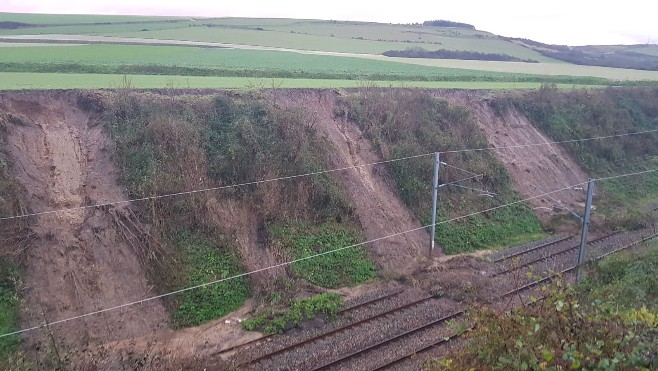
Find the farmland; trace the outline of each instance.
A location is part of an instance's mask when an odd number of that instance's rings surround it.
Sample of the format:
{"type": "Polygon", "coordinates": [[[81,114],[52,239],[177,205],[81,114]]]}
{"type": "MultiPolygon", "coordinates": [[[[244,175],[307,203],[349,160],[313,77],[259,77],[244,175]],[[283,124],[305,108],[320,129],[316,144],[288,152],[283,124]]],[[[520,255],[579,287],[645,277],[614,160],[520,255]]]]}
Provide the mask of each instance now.
{"type": "MultiPolygon", "coordinates": [[[[528,88],[547,82],[571,86],[654,85],[658,78],[658,72],[568,64],[546,57],[536,51],[487,32],[464,28],[290,19],[204,18],[112,16],[36,15],[0,13],[0,24],[5,23],[4,28],[0,28],[0,72],[11,73],[0,84],[2,89],[38,88],[41,80],[44,88],[106,88],[119,75],[131,75],[135,87],[148,88],[171,86],[173,80],[177,86],[231,88],[259,85],[289,87],[354,87],[365,81],[374,81],[381,86],[452,87],[479,88],[528,88]],[[408,49],[412,47],[501,54],[537,63],[387,57],[381,54],[386,51],[408,49]],[[71,74],[70,79],[57,78],[53,73],[71,74]],[[284,83],[267,81],[261,79],[284,79],[284,83]],[[12,73],[34,73],[34,77],[18,75],[12,73]],[[194,77],[208,76],[202,80],[194,77]]],[[[656,55],[656,48],[651,46],[636,46],[636,53],[656,55]]]]}

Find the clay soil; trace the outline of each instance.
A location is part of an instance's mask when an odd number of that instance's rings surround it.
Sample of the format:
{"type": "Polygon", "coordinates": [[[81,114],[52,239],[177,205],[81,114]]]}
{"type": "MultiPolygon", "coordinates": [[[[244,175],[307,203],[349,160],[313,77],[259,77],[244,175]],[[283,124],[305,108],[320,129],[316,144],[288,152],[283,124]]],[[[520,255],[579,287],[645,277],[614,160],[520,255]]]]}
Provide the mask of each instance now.
{"type": "MultiPolygon", "coordinates": [[[[24,280],[25,288],[21,291],[24,307],[20,314],[22,328],[54,321],[148,297],[154,294],[144,275],[136,254],[124,240],[113,216],[125,212],[121,206],[105,209],[77,209],[30,217],[30,227],[37,236],[27,251],[24,280]]],[[[9,149],[14,174],[28,194],[28,208],[35,213],[58,209],[65,209],[125,199],[124,193],[115,181],[117,170],[111,158],[112,147],[106,134],[91,115],[79,109],[76,103],[77,96],[73,93],[27,94],[0,95],[0,110],[19,118],[21,124],[10,126],[8,134],[9,149]]],[[[52,332],[62,355],[72,349],[81,350],[111,340],[138,336],[168,328],[168,317],[163,306],[158,301],[144,305],[69,322],[57,326],[52,332]]],[[[27,349],[40,357],[51,351],[51,340],[40,331],[34,331],[26,334],[27,349]]]]}

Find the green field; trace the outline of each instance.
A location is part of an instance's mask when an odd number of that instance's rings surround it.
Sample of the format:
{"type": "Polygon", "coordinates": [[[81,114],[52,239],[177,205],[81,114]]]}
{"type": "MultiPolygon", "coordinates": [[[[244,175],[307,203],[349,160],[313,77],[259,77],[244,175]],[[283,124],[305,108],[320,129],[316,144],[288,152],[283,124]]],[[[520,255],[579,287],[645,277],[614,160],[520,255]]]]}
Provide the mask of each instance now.
{"type": "MultiPolygon", "coordinates": [[[[365,81],[377,81],[380,86],[408,86],[474,88],[500,88],[533,87],[545,82],[571,86],[576,85],[657,85],[658,72],[615,68],[582,66],[556,61],[530,49],[487,32],[462,28],[335,21],[279,19],[160,17],[19,14],[0,13],[0,22],[20,22],[24,26],[12,29],[10,24],[0,28],[0,45],[0,72],[5,73],[0,89],[43,88],[107,87],[120,76],[131,75],[136,87],[160,87],[167,86],[232,88],[250,86],[313,87],[354,87],[365,81]],[[380,53],[393,49],[403,50],[410,47],[500,53],[524,59],[536,60],[540,63],[386,57],[380,53]],[[264,79],[284,80],[275,83],[264,79]],[[32,72],[36,75],[15,74],[32,72]],[[170,45],[152,45],[158,42],[170,45]]],[[[648,54],[658,53],[653,46],[634,46],[634,52],[648,54]]]]}
{"type": "MultiPolygon", "coordinates": [[[[250,88],[258,89],[265,88],[353,88],[366,86],[438,88],[451,89],[524,89],[537,88],[541,86],[541,82],[497,82],[475,81],[374,81],[331,79],[296,79],[199,76],[136,75],[102,74],[39,73],[0,72],[0,90],[35,89],[83,89],[106,88],[124,88],[124,78],[129,78],[130,86],[136,88],[152,88],[156,89],[169,88],[183,89],[188,88],[198,88],[237,89],[250,88]]],[[[565,84],[558,84],[561,88],[584,87],[589,85],[565,84]]]]}
{"type": "Polygon", "coordinates": [[[607,80],[587,77],[552,76],[537,75],[437,67],[362,58],[330,56],[278,51],[191,47],[187,46],[162,46],[114,45],[101,44],[87,45],[29,46],[22,44],[16,47],[4,46],[0,58],[0,71],[9,72],[112,74],[144,75],[199,76],[260,78],[366,80],[393,81],[450,81],[517,82],[550,82],[572,84],[607,85],[607,80]]]}
{"type": "Polygon", "coordinates": [[[313,20],[226,18],[203,19],[175,18],[137,17],[83,16],[65,16],[53,15],[50,22],[47,15],[33,15],[0,13],[0,21],[12,21],[52,26],[0,30],[0,35],[37,34],[67,34],[96,35],[217,42],[299,49],[341,52],[380,54],[385,51],[420,46],[430,49],[445,49],[503,53],[526,59],[545,61],[551,60],[534,51],[501,39],[490,33],[465,29],[356,22],[344,22],[313,20]]]}

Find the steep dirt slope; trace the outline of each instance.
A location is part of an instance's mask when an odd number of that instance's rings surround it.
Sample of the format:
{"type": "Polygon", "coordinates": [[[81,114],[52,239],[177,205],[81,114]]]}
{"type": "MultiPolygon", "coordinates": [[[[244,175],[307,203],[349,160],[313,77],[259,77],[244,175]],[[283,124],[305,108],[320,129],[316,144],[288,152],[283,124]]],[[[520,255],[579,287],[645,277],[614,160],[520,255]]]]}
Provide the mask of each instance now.
{"type": "MultiPolygon", "coordinates": [[[[254,212],[242,202],[235,200],[218,198],[210,195],[206,204],[208,216],[225,231],[232,234],[239,248],[243,264],[247,271],[256,271],[263,268],[273,266],[289,260],[289,258],[267,248],[259,233],[259,229],[262,223],[254,212]]],[[[285,266],[256,273],[250,276],[255,288],[262,289],[272,288],[276,277],[286,275],[285,266]]]]}
{"type": "MultiPolygon", "coordinates": [[[[389,181],[384,165],[360,167],[335,173],[341,181],[351,200],[368,239],[375,239],[420,227],[420,224],[399,198],[389,181]]],[[[366,164],[381,161],[360,131],[353,123],[334,117],[337,93],[328,90],[316,91],[305,90],[295,91],[289,90],[284,93],[277,93],[272,97],[275,102],[283,106],[294,106],[303,107],[313,112],[317,121],[316,126],[328,139],[335,149],[329,161],[331,168],[339,168],[366,164]]],[[[417,264],[419,259],[424,259],[430,242],[429,234],[424,230],[417,231],[378,241],[367,246],[377,264],[386,273],[400,273],[407,272],[417,264]]]]}
{"type": "MultiPolygon", "coordinates": [[[[118,226],[131,220],[127,205],[47,214],[31,218],[31,227],[38,237],[27,253],[25,277],[25,288],[22,293],[25,307],[21,315],[21,326],[26,327],[57,320],[151,296],[153,292],[142,270],[135,245],[131,245],[123,236],[128,232],[118,226]]],[[[111,157],[111,145],[101,126],[94,126],[94,120],[76,106],[77,95],[73,93],[0,94],[0,111],[19,117],[22,123],[9,127],[9,148],[13,163],[13,173],[29,193],[29,206],[33,213],[126,199],[121,189],[115,182],[116,170],[111,157]]],[[[52,327],[55,339],[62,341],[60,352],[65,352],[70,347],[92,344],[99,340],[122,339],[168,327],[167,313],[159,301],[128,309],[90,317],[52,327]]],[[[39,330],[27,334],[28,344],[32,349],[43,349],[49,346],[39,330]]]]}
{"type": "MultiPolygon", "coordinates": [[[[512,178],[516,189],[523,197],[530,197],[568,187],[588,180],[587,174],[577,165],[566,151],[558,145],[543,145],[499,150],[493,151],[499,158],[512,178]]],[[[505,147],[549,142],[550,140],[529,122],[528,118],[514,109],[509,110],[504,117],[499,116],[483,99],[483,94],[464,91],[438,91],[433,94],[446,99],[464,105],[471,111],[493,147],[505,147]]],[[[582,188],[561,191],[545,197],[533,199],[530,202],[541,221],[548,221],[557,211],[569,209],[579,213],[582,212],[586,195],[582,188]]]]}

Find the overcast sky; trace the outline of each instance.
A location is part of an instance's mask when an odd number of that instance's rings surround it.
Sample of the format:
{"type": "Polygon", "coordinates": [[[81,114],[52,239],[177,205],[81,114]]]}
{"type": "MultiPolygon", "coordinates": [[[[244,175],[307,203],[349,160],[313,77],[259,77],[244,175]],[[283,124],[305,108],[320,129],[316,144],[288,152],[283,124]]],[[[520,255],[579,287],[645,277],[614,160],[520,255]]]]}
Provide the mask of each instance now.
{"type": "Polygon", "coordinates": [[[511,0],[457,0],[453,1],[411,0],[391,2],[364,0],[330,0],[326,1],[278,0],[190,1],[152,0],[0,0],[0,12],[62,13],[75,14],[126,14],[149,15],[229,17],[278,17],[369,21],[399,23],[410,23],[433,19],[445,19],[473,24],[478,29],[506,36],[522,37],[548,43],[573,45],[596,44],[658,43],[658,23],[655,19],[655,2],[648,0],[627,0],[623,1],[558,0],[547,1],[511,0]]]}

